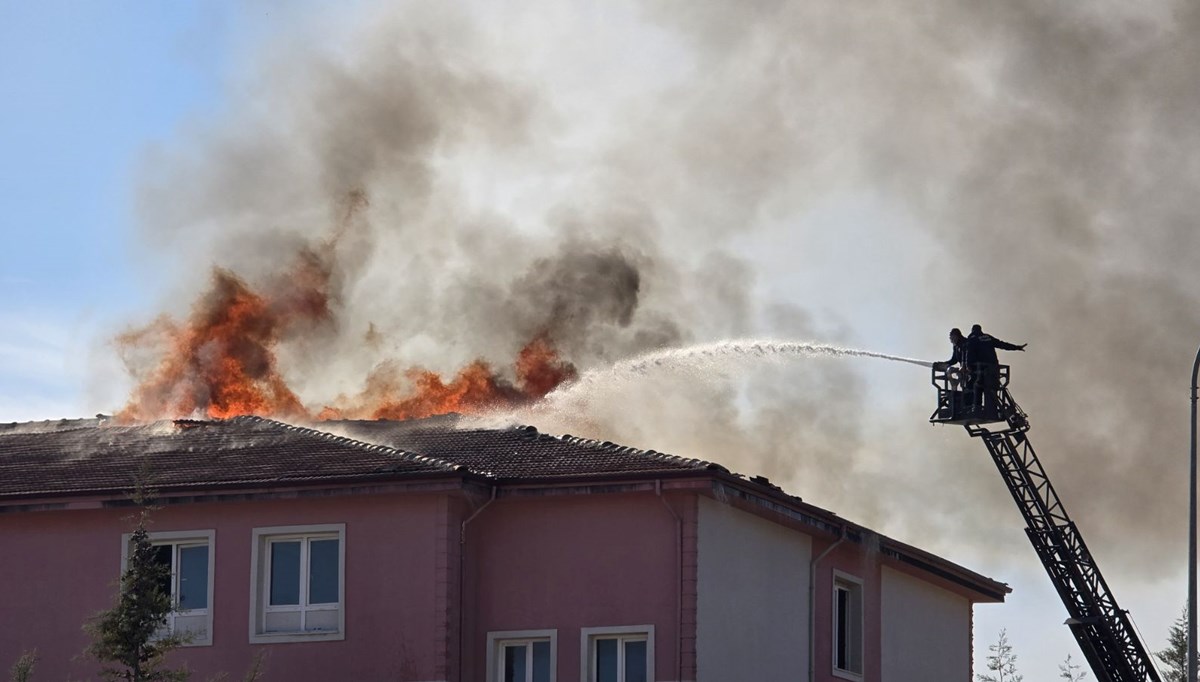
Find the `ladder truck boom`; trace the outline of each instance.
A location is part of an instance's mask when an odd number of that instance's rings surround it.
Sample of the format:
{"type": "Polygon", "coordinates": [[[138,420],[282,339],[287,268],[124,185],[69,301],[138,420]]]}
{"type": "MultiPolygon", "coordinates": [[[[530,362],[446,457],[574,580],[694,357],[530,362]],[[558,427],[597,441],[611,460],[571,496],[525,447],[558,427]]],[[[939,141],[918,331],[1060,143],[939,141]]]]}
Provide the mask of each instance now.
{"type": "Polygon", "coordinates": [[[1008,366],[975,367],[975,372],[995,372],[989,386],[982,381],[964,382],[955,370],[940,364],[933,368],[932,381],[938,392],[938,407],[930,418],[931,423],[963,425],[971,437],[981,438],[1027,524],[1026,533],[1070,616],[1066,622],[1099,682],[1162,682],[1153,662],[1135,632],[1128,612],[1119,607],[1074,522],[1070,519],[1028,438],[1029,420],[1008,392],[1008,366]]]}

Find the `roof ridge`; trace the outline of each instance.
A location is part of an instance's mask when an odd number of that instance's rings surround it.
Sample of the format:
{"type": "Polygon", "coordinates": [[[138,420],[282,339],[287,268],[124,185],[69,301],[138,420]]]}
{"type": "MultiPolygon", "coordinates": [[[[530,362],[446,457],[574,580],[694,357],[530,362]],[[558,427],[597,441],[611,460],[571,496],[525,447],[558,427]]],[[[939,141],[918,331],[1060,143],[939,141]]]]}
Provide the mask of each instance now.
{"type": "Polygon", "coordinates": [[[274,419],[266,418],[255,415],[238,415],[225,421],[244,421],[269,424],[291,431],[300,432],[337,443],[371,451],[388,453],[401,459],[434,465],[448,471],[472,471],[469,467],[453,463],[443,459],[420,454],[381,444],[370,443],[319,429],[292,424],[274,419]]]}
{"type": "Polygon", "coordinates": [[[91,428],[100,428],[106,419],[86,418],[68,418],[22,421],[4,422],[0,424],[0,435],[26,435],[30,433],[58,433],[83,430],[91,428]],[[23,428],[36,430],[22,430],[23,428]]]}
{"type": "MultiPolygon", "coordinates": [[[[41,431],[32,431],[6,430],[2,427],[8,425],[0,425],[0,437],[7,436],[24,436],[38,434],[46,434],[63,433],[101,428],[97,426],[80,426],[69,428],[56,429],[41,431]]],[[[35,422],[12,423],[12,424],[22,425],[35,422]]]]}

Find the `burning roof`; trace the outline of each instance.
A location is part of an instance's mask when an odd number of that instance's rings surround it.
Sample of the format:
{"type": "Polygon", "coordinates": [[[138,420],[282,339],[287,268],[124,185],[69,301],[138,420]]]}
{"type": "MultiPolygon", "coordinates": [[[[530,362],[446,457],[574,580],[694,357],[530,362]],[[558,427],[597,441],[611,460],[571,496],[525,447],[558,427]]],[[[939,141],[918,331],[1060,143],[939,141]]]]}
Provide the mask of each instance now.
{"type": "Polygon", "coordinates": [[[725,469],[716,464],[580,438],[549,436],[531,427],[456,429],[457,414],[433,419],[405,422],[383,421],[341,421],[328,424],[352,437],[247,415],[223,420],[178,420],[128,426],[100,419],[0,425],[0,499],[87,494],[111,494],[130,490],[140,480],[159,490],[260,485],[291,485],[335,481],[471,475],[495,480],[518,479],[540,480],[621,475],[665,475],[725,469]]]}
{"type": "Polygon", "coordinates": [[[404,475],[444,475],[456,470],[454,464],[378,445],[371,445],[328,433],[254,417],[240,417],[218,421],[179,420],[138,425],[121,425],[98,419],[28,425],[12,424],[0,426],[0,498],[112,493],[131,490],[139,482],[162,490],[222,486],[300,483],[404,475]]]}

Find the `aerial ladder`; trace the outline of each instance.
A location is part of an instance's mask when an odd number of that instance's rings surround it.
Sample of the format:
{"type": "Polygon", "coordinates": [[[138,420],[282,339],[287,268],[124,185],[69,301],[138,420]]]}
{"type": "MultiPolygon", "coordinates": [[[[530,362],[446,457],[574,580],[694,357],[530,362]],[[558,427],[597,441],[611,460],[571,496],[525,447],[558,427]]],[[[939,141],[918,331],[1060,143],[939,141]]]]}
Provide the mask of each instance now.
{"type": "Polygon", "coordinates": [[[1027,535],[1069,614],[1066,622],[1079,645],[1098,682],[1162,682],[1149,655],[1136,634],[1128,612],[1119,607],[1076,526],[1061,503],[1028,438],[1029,420],[1008,391],[1009,367],[1004,365],[976,366],[972,370],[980,380],[967,382],[959,369],[935,364],[931,379],[938,392],[938,405],[930,419],[931,423],[963,425],[971,436],[982,439],[1027,524],[1027,535]]]}

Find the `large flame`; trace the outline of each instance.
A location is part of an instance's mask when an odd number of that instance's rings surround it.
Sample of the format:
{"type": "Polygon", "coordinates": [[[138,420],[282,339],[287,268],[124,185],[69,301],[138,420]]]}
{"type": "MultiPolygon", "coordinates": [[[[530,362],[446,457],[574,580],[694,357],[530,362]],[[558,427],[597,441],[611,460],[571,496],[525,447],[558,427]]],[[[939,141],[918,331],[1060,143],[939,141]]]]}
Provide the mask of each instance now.
{"type": "Polygon", "coordinates": [[[318,414],[318,418],[412,419],[454,412],[466,414],[487,410],[513,407],[538,400],[562,383],[575,378],[577,374],[573,365],[560,359],[557,351],[547,336],[541,333],[521,349],[514,364],[515,382],[506,380],[485,361],[478,359],[463,367],[449,382],[430,370],[418,368],[400,369],[395,363],[388,363],[376,368],[367,379],[366,388],[357,398],[342,406],[328,406],[318,414]]]}
{"type": "Polygon", "coordinates": [[[116,340],[137,383],[129,402],[118,416],[126,422],[192,416],[220,418],[246,414],[292,418],[332,419],[337,418],[408,419],[453,412],[474,413],[490,409],[511,407],[537,400],[577,374],[574,366],[562,360],[548,335],[538,333],[516,356],[510,381],[481,358],[467,365],[449,380],[421,367],[404,369],[394,362],[382,363],[366,378],[364,390],[352,399],[340,398],[316,411],[309,411],[288,385],[278,365],[275,350],[283,339],[313,331],[332,316],[329,291],[330,270],[319,255],[305,251],[286,275],[256,291],[228,270],[214,270],[211,290],[199,300],[185,324],[163,316],[146,327],[123,334],[116,340]],[[150,371],[137,371],[147,364],[150,371]]]}

